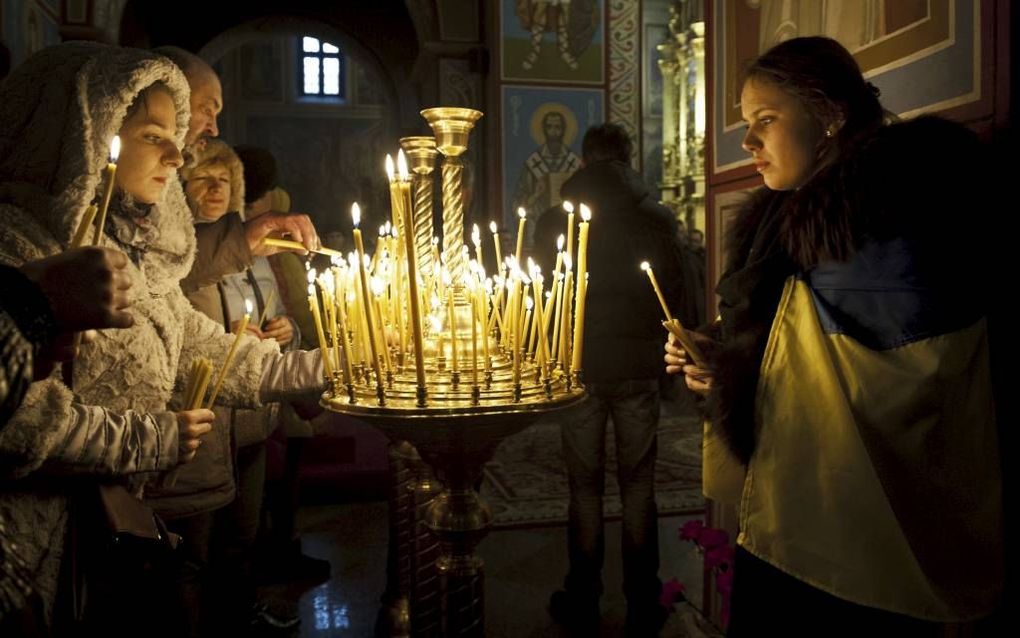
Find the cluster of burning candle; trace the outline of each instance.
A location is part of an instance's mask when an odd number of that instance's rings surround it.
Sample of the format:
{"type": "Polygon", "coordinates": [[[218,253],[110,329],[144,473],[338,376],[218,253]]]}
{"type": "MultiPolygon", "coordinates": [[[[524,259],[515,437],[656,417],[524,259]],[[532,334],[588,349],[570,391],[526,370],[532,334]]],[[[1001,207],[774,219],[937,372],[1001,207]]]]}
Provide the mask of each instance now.
{"type": "Polygon", "coordinates": [[[590,210],[582,203],[579,208],[576,274],[574,264],[574,207],[568,203],[566,237],[560,236],[557,264],[548,278],[530,258],[524,260],[522,240],[527,215],[521,210],[516,254],[503,258],[495,231],[493,244],[500,271],[489,277],[482,264],[483,250],[479,227],[473,227],[474,259],[464,245],[465,275],[458,281],[433,240],[432,267],[422,272],[411,232],[413,213],[407,169],[402,151],[395,163],[387,156],[387,171],[391,187],[392,221],[382,226],[373,256],[365,251],[358,203],[352,206],[354,251],[344,258],[332,255],[332,266],[324,272],[308,271],[308,297],[327,376],[334,380],[333,397],[341,396],[344,387],[350,404],[359,401],[357,388],[373,388],[379,405],[385,405],[411,383],[412,368],[418,407],[427,406],[430,385],[446,396],[469,398],[477,406],[494,384],[510,389],[514,401],[520,401],[523,387],[540,387],[550,399],[554,380],[571,387],[581,367],[587,277],[579,276],[586,271],[590,210]]]}

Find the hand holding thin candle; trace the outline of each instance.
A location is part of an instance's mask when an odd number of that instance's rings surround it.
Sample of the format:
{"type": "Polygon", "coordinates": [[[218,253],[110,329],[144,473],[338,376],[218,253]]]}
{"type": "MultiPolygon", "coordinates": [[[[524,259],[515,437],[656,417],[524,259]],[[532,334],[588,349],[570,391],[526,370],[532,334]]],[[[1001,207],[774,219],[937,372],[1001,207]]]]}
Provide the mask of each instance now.
{"type": "Polygon", "coordinates": [[[691,336],[677,319],[672,316],[658,282],[649,263],[645,261],[640,264],[641,269],[647,274],[666,318],[662,323],[665,328],[673,335],[699,367],[704,367],[704,357],[691,336]]]}

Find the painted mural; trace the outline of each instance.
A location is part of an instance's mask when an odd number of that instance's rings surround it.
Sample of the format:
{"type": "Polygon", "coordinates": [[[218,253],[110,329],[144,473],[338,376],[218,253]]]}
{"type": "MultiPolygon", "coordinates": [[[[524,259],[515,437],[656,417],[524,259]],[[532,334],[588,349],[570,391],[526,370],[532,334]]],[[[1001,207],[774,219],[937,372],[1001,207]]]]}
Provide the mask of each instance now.
{"type": "Polygon", "coordinates": [[[604,0],[500,0],[502,80],[543,81],[601,84],[604,80],[604,0]]]}
{"type": "Polygon", "coordinates": [[[516,220],[516,208],[523,205],[529,213],[536,215],[550,207],[560,203],[559,188],[580,166],[581,139],[588,127],[603,122],[603,94],[601,90],[567,88],[555,89],[504,86],[503,91],[503,189],[504,201],[503,220],[505,225],[516,220]]]}

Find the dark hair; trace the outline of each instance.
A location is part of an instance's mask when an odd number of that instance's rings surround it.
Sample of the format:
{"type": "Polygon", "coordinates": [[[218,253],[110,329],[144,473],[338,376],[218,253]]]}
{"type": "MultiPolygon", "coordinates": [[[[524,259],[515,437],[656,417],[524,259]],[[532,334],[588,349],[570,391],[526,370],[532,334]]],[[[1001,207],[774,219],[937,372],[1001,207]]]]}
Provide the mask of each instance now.
{"type": "Polygon", "coordinates": [[[543,116],[542,120],[542,124],[543,130],[551,117],[558,117],[561,121],[561,123],[565,125],[566,122],[565,117],[562,112],[556,111],[549,111],[543,116]]]}
{"type": "Polygon", "coordinates": [[[586,164],[602,161],[610,161],[615,160],[625,162],[630,162],[632,150],[632,143],[629,136],[623,127],[614,123],[605,123],[589,128],[584,136],[582,144],[582,157],[586,164]]]}
{"type": "Polygon", "coordinates": [[[245,186],[245,204],[250,204],[258,200],[271,190],[277,186],[277,163],[272,153],[265,149],[253,146],[241,145],[234,148],[234,149],[243,166],[243,170],[245,186]]]}
{"type": "Polygon", "coordinates": [[[139,93],[128,107],[123,121],[125,122],[134,116],[144,108],[147,110],[147,100],[149,95],[154,92],[161,92],[173,98],[173,95],[168,85],[161,81],[157,81],[147,87],[141,91],[139,93]]]}
{"type": "Polygon", "coordinates": [[[858,225],[845,198],[827,188],[812,189],[812,184],[830,172],[836,164],[882,126],[887,115],[878,99],[878,89],[864,79],[857,62],[846,48],[831,38],[813,36],[789,39],[771,48],[746,67],[745,80],[760,80],[771,84],[797,99],[822,130],[833,132],[832,136],[822,136],[817,150],[815,171],[806,183],[789,197],[783,235],[787,249],[796,262],[807,268],[823,258],[846,260],[853,254],[858,225]]]}

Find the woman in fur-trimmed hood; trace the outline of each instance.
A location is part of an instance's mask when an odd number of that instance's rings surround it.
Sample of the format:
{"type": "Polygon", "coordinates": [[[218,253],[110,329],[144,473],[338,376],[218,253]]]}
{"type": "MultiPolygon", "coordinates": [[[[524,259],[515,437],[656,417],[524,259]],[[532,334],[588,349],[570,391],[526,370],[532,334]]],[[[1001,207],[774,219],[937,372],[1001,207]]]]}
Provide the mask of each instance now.
{"type": "Polygon", "coordinates": [[[981,222],[956,223],[963,210],[979,211],[981,150],[974,135],[958,124],[930,117],[889,124],[874,87],[865,82],[851,54],[831,38],[793,38],[770,49],[749,67],[740,102],[747,129],[743,144],[765,184],[741,211],[729,237],[726,269],[718,282],[720,320],[705,345],[706,368],[690,365],[683,350],[667,344],[667,372],[684,371],[689,387],[708,395],[712,428],[706,438],[706,478],[710,470],[708,449],[723,445],[746,470],[739,496],[739,522],[729,635],[939,635],[940,623],[962,623],[989,615],[996,607],[1003,585],[1002,489],[989,354],[985,261],[975,231],[981,222]]]}
{"type": "MultiPolygon", "coordinates": [[[[176,175],[188,119],[188,86],[182,73],[168,60],[147,52],[88,43],[69,43],[48,48],[29,58],[3,82],[0,96],[0,263],[16,265],[65,250],[89,203],[97,197],[112,138],[118,133],[124,138],[114,193],[102,240],[128,254],[134,327],[102,332],[94,342],[83,345],[73,367],[73,392],[55,375],[34,385],[0,437],[0,470],[3,474],[0,507],[34,577],[47,621],[52,619],[69,509],[70,486],[81,487],[85,477],[134,477],[130,483],[140,492],[148,475],[174,467],[189,451],[180,449],[178,423],[189,423],[195,414],[168,411],[175,393],[183,389],[193,359],[207,356],[218,370],[233,339],[221,327],[192,309],[178,287],[193,262],[195,241],[191,217],[176,175]]],[[[317,353],[283,360],[275,344],[243,339],[219,399],[226,405],[253,406],[322,384],[317,353]]]]}

